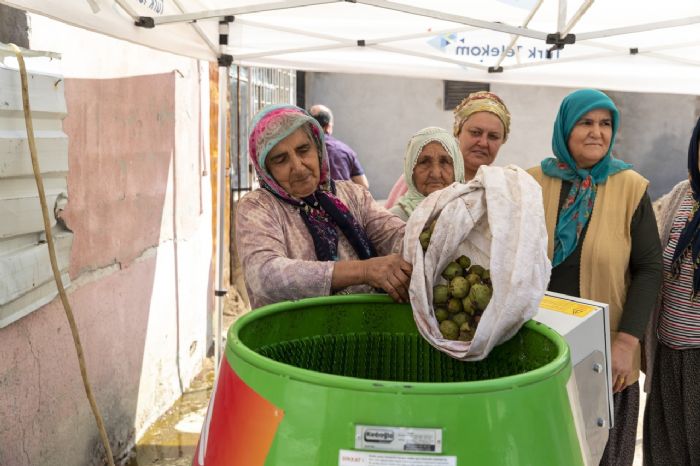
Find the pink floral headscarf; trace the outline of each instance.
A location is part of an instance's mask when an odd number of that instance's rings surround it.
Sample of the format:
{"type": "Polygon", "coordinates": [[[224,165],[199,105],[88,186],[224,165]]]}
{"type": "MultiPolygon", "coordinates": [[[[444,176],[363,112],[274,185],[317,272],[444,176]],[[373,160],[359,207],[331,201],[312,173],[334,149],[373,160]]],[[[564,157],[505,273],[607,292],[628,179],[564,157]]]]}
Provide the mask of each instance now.
{"type": "Polygon", "coordinates": [[[290,105],[274,105],[263,108],[254,118],[249,139],[249,149],[261,186],[285,202],[298,207],[301,216],[308,229],[313,240],[317,259],[324,261],[338,260],[338,228],[348,240],[360,259],[375,257],[376,252],[362,225],[357,221],[344,203],[335,194],[335,184],[330,178],[329,163],[322,129],[316,120],[301,108],[290,105]],[[300,199],[292,196],[280,186],[265,166],[265,161],[271,149],[282,140],[303,126],[310,131],[312,139],[318,150],[320,167],[320,180],[316,191],[309,196],[300,199]]]}
{"type": "Polygon", "coordinates": [[[270,151],[275,145],[298,129],[305,125],[310,130],[313,141],[316,145],[318,150],[320,166],[320,174],[319,189],[326,191],[330,190],[330,173],[328,157],[325,145],[323,131],[317,121],[301,108],[291,105],[274,105],[263,108],[252,120],[252,128],[249,138],[249,149],[256,172],[262,185],[279,196],[297,204],[300,200],[293,197],[282,188],[274,179],[265,166],[266,159],[270,151]]]}

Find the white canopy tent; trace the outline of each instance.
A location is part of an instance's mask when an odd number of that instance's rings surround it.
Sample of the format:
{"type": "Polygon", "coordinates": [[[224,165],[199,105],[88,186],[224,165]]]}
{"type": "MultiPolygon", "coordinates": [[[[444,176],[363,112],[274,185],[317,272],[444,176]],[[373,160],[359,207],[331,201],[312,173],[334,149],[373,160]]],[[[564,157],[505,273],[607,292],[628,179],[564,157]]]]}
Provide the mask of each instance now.
{"type": "MultiPolygon", "coordinates": [[[[608,90],[700,95],[700,0],[672,0],[662,3],[655,0],[324,0],[255,1],[251,0],[0,0],[1,4],[43,15],[64,23],[175,54],[219,62],[222,67],[234,64],[316,71],[378,74],[456,80],[571,87],[593,87],[608,90]]],[[[219,163],[217,202],[218,259],[216,296],[224,295],[222,280],[225,165],[219,163]]],[[[220,72],[220,109],[225,108],[227,73],[220,72]]],[[[226,116],[219,112],[219,147],[225,147],[226,116]]],[[[221,327],[222,299],[217,299],[218,331],[221,327]]],[[[220,340],[216,339],[215,361],[220,361],[220,340]]]]}
{"type": "Polygon", "coordinates": [[[671,0],[661,3],[655,0],[409,0],[297,0],[264,2],[249,0],[0,0],[0,3],[47,16],[83,28],[158,49],[197,58],[214,60],[223,53],[236,64],[293,68],[300,70],[383,74],[442,79],[597,88],[624,91],[700,94],[700,3],[696,0],[671,0]],[[229,45],[219,48],[219,22],[228,21],[229,45]]]}

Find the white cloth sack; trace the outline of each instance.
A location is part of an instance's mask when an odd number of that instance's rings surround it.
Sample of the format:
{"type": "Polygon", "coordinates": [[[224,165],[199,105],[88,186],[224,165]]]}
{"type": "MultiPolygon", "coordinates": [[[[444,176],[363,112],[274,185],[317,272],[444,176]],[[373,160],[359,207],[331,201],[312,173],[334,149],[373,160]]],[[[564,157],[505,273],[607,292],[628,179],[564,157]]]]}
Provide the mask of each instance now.
{"type": "Polygon", "coordinates": [[[465,184],[455,183],[444,189],[431,194],[418,205],[407,222],[403,253],[404,259],[413,265],[409,294],[417,327],[424,338],[436,348],[455,358],[466,361],[483,360],[494,347],[515,335],[522,325],[536,314],[550,277],[551,264],[547,256],[547,236],[541,190],[539,184],[521,168],[510,165],[505,167],[481,166],[474,179],[465,184]],[[484,311],[472,341],[466,342],[443,339],[433,312],[433,285],[446,282],[440,276],[446,265],[463,254],[471,258],[473,264],[479,264],[490,270],[493,294],[488,306],[484,311]],[[439,214],[432,237],[425,255],[419,241],[420,232],[439,214]]]}

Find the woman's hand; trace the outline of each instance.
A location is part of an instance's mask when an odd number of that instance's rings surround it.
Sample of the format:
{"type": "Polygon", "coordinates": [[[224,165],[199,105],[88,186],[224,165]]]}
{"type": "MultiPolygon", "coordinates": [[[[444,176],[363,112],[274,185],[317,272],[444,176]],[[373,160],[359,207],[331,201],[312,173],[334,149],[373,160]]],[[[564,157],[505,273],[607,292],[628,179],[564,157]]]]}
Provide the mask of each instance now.
{"type": "Polygon", "coordinates": [[[409,301],[409,286],[412,269],[412,265],[404,260],[401,255],[395,254],[368,259],[360,262],[363,266],[363,283],[384,290],[396,301],[400,303],[405,303],[409,301]]]}
{"type": "Polygon", "coordinates": [[[619,332],[612,343],[612,364],[611,373],[613,385],[613,393],[621,392],[627,385],[626,381],[632,376],[634,355],[639,345],[639,339],[627,333],[619,332]]]}
{"type": "Polygon", "coordinates": [[[412,270],[411,264],[406,262],[398,253],[364,260],[348,260],[335,262],[332,277],[332,289],[337,290],[354,285],[368,285],[385,291],[396,301],[402,303],[409,301],[408,289],[412,270]]]}

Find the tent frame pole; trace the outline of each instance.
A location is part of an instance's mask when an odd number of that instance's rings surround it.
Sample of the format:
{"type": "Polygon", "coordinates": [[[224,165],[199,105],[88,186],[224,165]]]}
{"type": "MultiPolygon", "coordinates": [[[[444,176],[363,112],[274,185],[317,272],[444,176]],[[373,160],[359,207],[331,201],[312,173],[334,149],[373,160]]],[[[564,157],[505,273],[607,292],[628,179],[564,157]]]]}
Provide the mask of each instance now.
{"type": "Polygon", "coordinates": [[[204,19],[219,18],[229,16],[234,16],[261,12],[272,11],[333,3],[343,3],[346,0],[291,0],[286,1],[256,5],[251,5],[239,7],[204,11],[173,15],[165,15],[152,18],[154,25],[158,25],[185,22],[190,22],[204,19]]]}
{"type": "Polygon", "coordinates": [[[227,146],[227,118],[226,109],[229,71],[232,57],[223,53],[224,48],[228,44],[229,22],[234,18],[226,18],[219,22],[219,31],[221,54],[218,61],[218,117],[217,140],[218,161],[217,170],[217,189],[216,246],[217,254],[215,278],[216,287],[215,292],[216,307],[215,320],[213,327],[214,339],[214,362],[215,374],[219,374],[219,367],[222,354],[221,350],[223,326],[223,301],[227,291],[224,287],[223,279],[224,271],[224,216],[226,212],[225,205],[227,146]]]}
{"type": "MultiPolygon", "coordinates": [[[[571,30],[592,5],[595,0],[585,0],[563,29],[559,31],[561,39],[563,39],[568,35],[571,30]]],[[[580,37],[577,39],[581,40],[580,37]]]]}
{"type": "MultiPolygon", "coordinates": [[[[498,69],[508,54],[512,49],[515,45],[520,36],[512,35],[511,40],[508,46],[503,51],[500,55],[495,65],[494,64],[493,69],[498,69]]],[[[527,26],[541,6],[544,0],[538,0],[538,3],[532,8],[530,12],[526,18],[523,22],[522,27],[527,27],[527,26]]],[[[518,54],[517,59],[519,63],[520,60],[518,54]]],[[[488,69],[492,70],[492,68],[488,69]]]]}
{"type": "Polygon", "coordinates": [[[685,18],[649,23],[626,27],[608,29],[577,34],[577,40],[580,41],[621,35],[674,27],[679,26],[685,26],[700,23],[700,16],[694,16],[685,18]]]}
{"type": "Polygon", "coordinates": [[[410,6],[411,5],[400,4],[384,0],[357,0],[356,3],[396,11],[462,24],[469,26],[528,37],[540,40],[546,40],[547,33],[540,31],[508,25],[503,23],[492,22],[463,16],[446,13],[428,9],[410,6]]]}
{"type": "MultiPolygon", "coordinates": [[[[335,41],[342,44],[356,45],[356,40],[299,29],[276,25],[263,23],[242,18],[236,18],[235,24],[246,26],[283,32],[330,41],[335,41]]],[[[401,35],[376,38],[367,41],[368,44],[376,44],[401,41],[456,33],[467,32],[477,29],[470,26],[457,27],[439,30],[434,30],[401,35]]]]}
{"type": "MultiPolygon", "coordinates": [[[[130,16],[136,25],[143,27],[147,25],[150,27],[155,25],[148,22],[143,22],[137,12],[124,0],[114,0],[123,10],[126,14],[130,16]]],[[[215,56],[218,52],[217,46],[210,40],[202,29],[200,25],[192,21],[191,26],[197,34],[212,52],[215,56]]],[[[183,13],[185,10],[179,0],[172,0],[175,6],[183,13]]],[[[97,13],[96,12],[93,8],[93,13],[97,13]]],[[[152,17],[151,20],[155,23],[152,17]]]]}
{"type": "Polygon", "coordinates": [[[481,65],[464,61],[446,56],[445,57],[437,56],[425,53],[409,51],[395,47],[380,45],[369,45],[368,48],[371,48],[401,55],[411,56],[436,61],[449,63],[472,69],[487,70],[488,66],[481,65]]]}
{"type": "Polygon", "coordinates": [[[226,79],[227,67],[218,66],[218,91],[219,95],[218,104],[218,131],[217,144],[218,155],[217,178],[217,210],[216,231],[217,243],[216,274],[216,287],[215,296],[216,302],[215,323],[213,331],[214,335],[214,351],[215,373],[218,374],[219,364],[221,356],[221,336],[223,324],[223,300],[226,293],[223,288],[223,267],[224,251],[223,244],[224,238],[223,217],[225,213],[224,198],[225,170],[225,155],[226,151],[225,140],[225,113],[221,107],[225,105],[226,79]]]}
{"type": "MultiPolygon", "coordinates": [[[[282,27],[241,19],[236,19],[236,23],[241,25],[291,33],[307,37],[319,38],[319,39],[338,42],[334,44],[330,44],[286,49],[281,49],[237,55],[235,59],[239,62],[246,60],[269,57],[286,54],[338,49],[357,46],[359,41],[325,34],[320,34],[287,27],[282,27]]],[[[467,27],[452,28],[443,30],[423,32],[410,34],[372,39],[365,42],[363,46],[381,48],[376,46],[380,44],[440,35],[470,31],[475,28],[467,26],[467,27]]],[[[465,64],[458,60],[410,51],[394,47],[386,47],[387,51],[439,61],[444,61],[461,65],[465,64]]]]}
{"type": "Polygon", "coordinates": [[[562,32],[565,26],[567,13],[568,0],[559,0],[558,7],[557,26],[557,30],[560,34],[562,32]]]}

